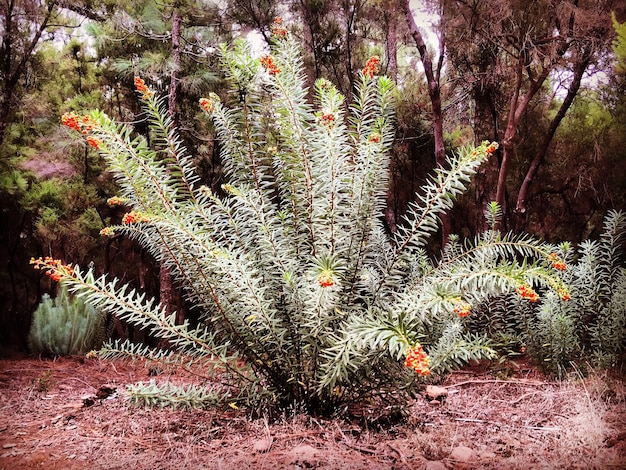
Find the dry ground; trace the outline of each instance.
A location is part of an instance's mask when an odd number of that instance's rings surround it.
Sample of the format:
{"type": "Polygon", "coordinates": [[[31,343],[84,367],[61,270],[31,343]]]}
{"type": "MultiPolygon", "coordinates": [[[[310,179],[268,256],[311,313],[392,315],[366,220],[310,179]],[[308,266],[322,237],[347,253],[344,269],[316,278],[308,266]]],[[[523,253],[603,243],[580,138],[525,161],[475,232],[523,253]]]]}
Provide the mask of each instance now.
{"type": "Polygon", "coordinates": [[[143,365],[78,358],[50,360],[16,358],[0,360],[0,469],[196,469],[421,469],[470,468],[515,469],[626,468],[626,377],[622,374],[596,373],[585,379],[557,383],[545,377],[524,362],[512,364],[504,381],[491,369],[475,367],[449,375],[440,385],[449,393],[442,402],[429,400],[424,393],[410,404],[411,416],[402,423],[390,424],[381,430],[370,427],[385,410],[362,408],[369,416],[347,420],[322,420],[302,416],[270,422],[250,419],[245,410],[219,409],[197,411],[152,410],[130,407],[123,397],[124,384],[150,379],[143,365]]]}

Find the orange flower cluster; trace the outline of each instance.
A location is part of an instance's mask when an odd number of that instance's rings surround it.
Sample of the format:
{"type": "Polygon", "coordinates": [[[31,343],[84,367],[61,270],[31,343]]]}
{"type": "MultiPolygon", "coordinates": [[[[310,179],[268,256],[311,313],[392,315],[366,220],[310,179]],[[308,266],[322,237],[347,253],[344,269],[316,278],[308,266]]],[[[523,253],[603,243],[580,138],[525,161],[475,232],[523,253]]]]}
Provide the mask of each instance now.
{"type": "Polygon", "coordinates": [[[567,289],[562,287],[557,289],[557,293],[561,299],[561,300],[566,301],[570,300],[572,298],[571,297],[567,289]]]}
{"type": "Polygon", "coordinates": [[[135,211],[132,211],[125,214],[122,219],[122,224],[127,225],[137,223],[144,223],[150,221],[149,217],[139,212],[135,211]]]}
{"type": "Polygon", "coordinates": [[[61,118],[61,122],[66,126],[83,134],[86,135],[92,131],[96,124],[88,115],[80,116],[73,112],[64,113],[61,118]]]}
{"type": "Polygon", "coordinates": [[[334,125],[335,121],[335,115],[331,112],[322,112],[320,119],[321,124],[325,126],[326,127],[331,127],[334,125]]]}
{"type": "Polygon", "coordinates": [[[100,236],[107,237],[113,237],[115,234],[115,230],[111,227],[106,227],[102,229],[99,231],[100,236]]]}
{"type": "Polygon", "coordinates": [[[280,17],[276,17],[274,20],[272,27],[272,32],[273,36],[279,39],[284,39],[286,38],[288,34],[288,30],[287,29],[283,24],[283,19],[280,17]]]}
{"type": "Polygon", "coordinates": [[[89,116],[85,115],[84,117],[83,115],[81,126],[82,130],[81,131],[83,135],[86,135],[92,131],[95,126],[95,123],[89,116]]]}
{"type": "Polygon", "coordinates": [[[99,140],[92,136],[88,136],[86,139],[87,143],[91,146],[97,150],[100,148],[101,143],[99,140]]]}
{"type": "Polygon", "coordinates": [[[420,343],[414,347],[407,349],[405,362],[405,366],[411,369],[415,370],[416,373],[422,376],[430,375],[429,363],[429,359],[423,349],[420,343]]]}
{"type": "Polygon", "coordinates": [[[492,154],[497,150],[499,146],[498,143],[494,142],[492,142],[485,150],[488,155],[492,154]]]}
{"type": "Polygon", "coordinates": [[[107,199],[107,204],[110,206],[118,206],[126,204],[127,198],[123,198],[118,196],[117,196],[112,197],[107,199]]]}
{"type": "Polygon", "coordinates": [[[566,265],[563,261],[559,259],[556,253],[551,253],[547,258],[549,262],[551,262],[553,268],[559,271],[563,271],[566,270],[566,265]]]}
{"type": "Polygon", "coordinates": [[[377,56],[372,56],[367,61],[365,66],[362,71],[363,75],[367,78],[371,78],[379,72],[380,68],[380,58],[377,56]]]}
{"type": "Polygon", "coordinates": [[[41,270],[53,280],[55,281],[59,281],[66,276],[71,276],[75,273],[70,265],[66,265],[60,260],[48,256],[44,258],[31,258],[30,262],[36,270],[41,270]]]}
{"type": "Polygon", "coordinates": [[[483,141],[479,147],[474,149],[470,154],[470,158],[474,160],[482,157],[483,151],[487,158],[492,154],[499,148],[499,144],[497,142],[493,142],[489,143],[488,141],[483,141]]]}
{"type": "Polygon", "coordinates": [[[369,139],[368,139],[370,143],[379,143],[381,140],[382,136],[377,132],[372,132],[374,133],[370,134],[369,139]]]}
{"type": "Polygon", "coordinates": [[[73,112],[65,113],[61,116],[61,122],[66,126],[72,129],[80,132],[81,130],[80,117],[73,112]]]}
{"type": "MultiPolygon", "coordinates": [[[[93,130],[96,125],[96,123],[87,115],[81,117],[72,112],[62,114],[61,120],[64,125],[85,135],[89,134],[93,130]]],[[[93,136],[89,136],[85,138],[88,144],[96,149],[100,149],[101,142],[93,136]]]]}
{"type": "Polygon", "coordinates": [[[471,304],[470,304],[466,302],[460,302],[459,306],[454,308],[453,312],[458,314],[459,317],[466,317],[470,315],[471,311],[471,304]]]}
{"type": "Polygon", "coordinates": [[[333,286],[335,283],[333,279],[332,271],[328,270],[323,270],[318,277],[318,282],[320,286],[325,288],[333,286]]]}
{"type": "Polygon", "coordinates": [[[531,287],[528,283],[524,283],[518,287],[516,291],[521,297],[530,301],[531,302],[536,302],[539,300],[539,296],[531,287]]]}
{"type": "Polygon", "coordinates": [[[138,92],[142,93],[142,99],[146,99],[152,97],[154,94],[152,90],[150,90],[143,79],[137,76],[135,77],[134,78],[134,83],[135,87],[138,92]]]}
{"type": "Polygon", "coordinates": [[[267,70],[270,75],[274,76],[280,73],[280,69],[277,65],[274,58],[270,55],[264,55],[260,60],[261,65],[267,70]]]}
{"type": "Polygon", "coordinates": [[[208,113],[212,113],[215,109],[213,101],[207,98],[202,98],[198,101],[201,107],[204,111],[208,113]]]}

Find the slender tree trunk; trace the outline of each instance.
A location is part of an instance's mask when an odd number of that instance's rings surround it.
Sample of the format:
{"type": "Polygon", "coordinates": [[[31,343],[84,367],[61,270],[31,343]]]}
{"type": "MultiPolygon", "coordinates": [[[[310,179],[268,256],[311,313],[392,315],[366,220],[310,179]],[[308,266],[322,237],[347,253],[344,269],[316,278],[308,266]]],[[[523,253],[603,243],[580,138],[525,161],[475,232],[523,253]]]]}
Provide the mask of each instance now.
{"type": "Polygon", "coordinates": [[[503,212],[506,212],[505,198],[506,182],[512,154],[514,150],[514,140],[516,136],[517,128],[517,123],[516,116],[519,109],[519,98],[521,91],[523,72],[523,62],[520,58],[516,71],[516,79],[510,102],[509,109],[505,131],[501,144],[502,159],[500,165],[496,187],[496,196],[495,200],[502,208],[503,212]]]}
{"type": "Polygon", "coordinates": [[[344,15],[346,19],[345,28],[344,46],[345,48],[345,72],[349,81],[349,85],[344,94],[347,102],[351,101],[352,92],[354,88],[354,76],[352,68],[352,38],[353,34],[352,32],[359,5],[357,0],[353,6],[351,1],[346,1],[344,4],[344,15]]]}
{"type": "MultiPolygon", "coordinates": [[[[139,289],[145,292],[146,286],[146,275],[149,270],[144,258],[145,250],[140,247],[135,253],[135,256],[138,257],[138,279],[139,289]]],[[[140,341],[145,342],[148,332],[143,329],[138,329],[134,327],[132,323],[127,323],[126,325],[128,329],[129,339],[136,341],[140,341]]],[[[118,323],[121,327],[121,324],[118,318],[118,323]]]]}
{"type": "Polygon", "coordinates": [[[389,9],[385,11],[385,15],[387,26],[385,38],[385,48],[387,63],[387,74],[395,83],[397,80],[398,71],[397,54],[397,43],[398,45],[397,30],[398,6],[396,1],[390,2],[389,9]]]}
{"type": "Polygon", "coordinates": [[[170,81],[168,99],[168,111],[171,118],[175,127],[178,124],[176,108],[178,97],[178,92],[180,79],[179,77],[181,65],[180,38],[181,40],[181,18],[176,5],[173,10],[172,17],[171,46],[171,50],[172,70],[170,76],[170,81]]]}
{"type": "MultiPolygon", "coordinates": [[[[172,67],[170,75],[170,81],[168,97],[168,112],[174,128],[178,125],[176,107],[178,98],[179,80],[179,75],[181,63],[180,45],[181,31],[181,19],[176,5],[174,5],[172,16],[171,45],[172,67]]],[[[159,273],[160,295],[160,302],[168,314],[173,310],[173,300],[174,292],[171,272],[167,268],[164,261],[161,261],[159,273]]],[[[182,322],[185,318],[178,318],[183,315],[181,309],[178,309],[177,324],[182,322]]],[[[164,258],[168,255],[163,252],[164,258]]]]}
{"type": "MultiPolygon", "coordinates": [[[[386,27],[385,38],[385,49],[387,64],[387,69],[386,74],[395,82],[397,82],[398,72],[397,54],[398,44],[397,30],[398,24],[398,18],[402,13],[400,2],[397,0],[389,1],[389,5],[383,5],[383,13],[385,20],[386,27]]],[[[399,195],[398,188],[398,183],[396,181],[389,187],[393,190],[388,193],[385,216],[385,221],[390,233],[395,233],[397,228],[398,202],[399,195]]],[[[396,165],[399,160],[392,156],[392,159],[396,165]]],[[[396,179],[393,175],[395,170],[391,169],[391,178],[396,179]]]]}
{"type": "MultiPolygon", "coordinates": [[[[496,151],[496,156],[492,157],[480,167],[474,178],[474,227],[475,233],[480,233],[488,228],[484,214],[488,203],[495,200],[495,186],[492,182],[497,181],[499,166],[500,151],[496,151]]],[[[473,126],[474,134],[474,144],[479,145],[485,140],[497,141],[499,137],[498,116],[494,101],[494,90],[480,86],[474,90],[475,113],[473,126]]]]}
{"type": "Polygon", "coordinates": [[[509,173],[511,161],[514,151],[517,132],[520,119],[526,111],[531,100],[541,88],[551,69],[545,68],[542,72],[536,79],[532,81],[526,94],[520,99],[525,63],[523,57],[519,57],[516,73],[516,80],[512,94],[505,133],[501,143],[502,158],[499,171],[496,190],[496,202],[501,206],[504,213],[507,214],[506,195],[506,183],[509,173]]]}
{"type": "MultiPolygon", "coordinates": [[[[403,7],[404,13],[412,36],[419,52],[427,82],[428,92],[431,102],[433,118],[433,127],[435,147],[435,159],[438,166],[444,167],[446,164],[446,159],[443,130],[443,116],[439,75],[443,62],[443,40],[440,40],[440,55],[436,72],[433,67],[433,62],[422,34],[416,23],[410,8],[410,0],[404,0],[403,7]]],[[[441,215],[442,229],[442,244],[444,247],[448,240],[450,234],[451,226],[450,216],[446,213],[441,215]]]]}
{"type": "Polygon", "coordinates": [[[305,0],[300,0],[298,3],[297,8],[299,8],[302,22],[304,39],[303,46],[305,51],[304,58],[304,63],[305,73],[307,77],[307,84],[309,87],[307,98],[312,101],[314,97],[315,93],[313,86],[319,75],[318,65],[317,50],[315,43],[315,39],[313,31],[313,23],[314,19],[309,17],[309,11],[305,0]]]}
{"type": "Polygon", "coordinates": [[[531,184],[545,158],[550,145],[558,127],[572,104],[579,90],[583,76],[590,62],[590,55],[586,54],[584,58],[574,66],[574,75],[566,96],[557,113],[551,122],[548,131],[533,158],[519,191],[515,211],[518,218],[517,230],[523,229],[522,224],[525,221],[527,208],[526,205],[531,184]]]}

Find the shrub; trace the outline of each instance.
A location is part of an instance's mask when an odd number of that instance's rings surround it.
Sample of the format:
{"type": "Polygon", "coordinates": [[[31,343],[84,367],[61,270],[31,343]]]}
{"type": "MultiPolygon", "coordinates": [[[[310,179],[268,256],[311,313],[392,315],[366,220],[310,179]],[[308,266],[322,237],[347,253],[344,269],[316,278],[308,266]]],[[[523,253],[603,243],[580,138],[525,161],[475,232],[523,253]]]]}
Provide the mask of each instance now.
{"type": "Polygon", "coordinates": [[[474,303],[487,296],[523,287],[526,296],[533,292],[531,285],[558,284],[545,261],[549,253],[542,244],[528,237],[503,236],[492,229],[471,244],[453,241],[438,260],[428,257],[424,249],[431,235],[438,231],[438,215],[451,208],[455,197],[466,189],[472,175],[497,147],[495,143],[464,149],[449,158],[448,168],[438,168],[408,211],[401,228],[394,235],[386,232],[381,219],[387,188],[388,151],[393,139],[393,84],[388,78],[377,76],[378,58],[370,59],[357,80],[354,103],[347,106],[338,90],[324,78],[315,83],[316,106],[309,105],[299,49],[279,26],[272,54],[255,60],[244,41],[222,50],[222,64],[234,91],[225,104],[215,93],[199,101],[202,108],[212,119],[220,141],[221,155],[229,181],[219,194],[197,184],[197,178],[159,98],[139,77],[134,80],[151,124],[150,142],[97,111],[83,118],[70,113],[62,119],[68,126],[86,133],[88,142],[101,152],[118,179],[124,197],[116,199],[130,207],[120,225],[103,229],[103,235],[121,233],[137,240],[173,273],[199,317],[199,324],[175,324],[175,314],[167,315],[164,307],[116,280],[55,261],[43,267],[90,303],[107,309],[131,324],[151,329],[171,345],[166,351],[126,342],[107,344],[99,353],[104,357],[128,357],[168,364],[210,379],[214,370],[220,371],[220,383],[206,392],[153,383],[133,388],[135,399],[152,405],[170,400],[177,406],[211,403],[218,399],[234,402],[264,398],[274,403],[315,413],[336,411],[341,405],[383,392],[388,399],[405,392],[431,374],[441,374],[470,360],[493,356],[487,339],[467,333],[463,320],[474,303]],[[527,257],[539,260],[533,264],[515,261],[527,257]]]}
{"type": "Polygon", "coordinates": [[[563,284],[568,286],[569,302],[562,302],[557,293],[545,292],[538,303],[525,303],[510,295],[501,296],[497,301],[486,302],[478,308],[471,327],[473,331],[495,338],[496,334],[504,332],[518,344],[526,347],[529,354],[548,371],[562,377],[570,368],[573,362],[585,362],[594,367],[604,368],[617,366],[622,360],[626,344],[626,267],[624,263],[622,250],[626,231],[626,215],[619,211],[610,211],[605,218],[604,231],[598,241],[585,241],[575,251],[569,242],[552,248],[552,259],[564,260],[557,273],[563,284]]]}
{"type": "Polygon", "coordinates": [[[66,287],[60,284],[56,298],[51,298],[48,294],[44,294],[42,301],[34,313],[32,323],[27,341],[31,353],[58,356],[83,354],[102,344],[104,331],[104,316],[96,311],[94,307],[85,303],[82,299],[73,296],[68,293],[66,287]]]}

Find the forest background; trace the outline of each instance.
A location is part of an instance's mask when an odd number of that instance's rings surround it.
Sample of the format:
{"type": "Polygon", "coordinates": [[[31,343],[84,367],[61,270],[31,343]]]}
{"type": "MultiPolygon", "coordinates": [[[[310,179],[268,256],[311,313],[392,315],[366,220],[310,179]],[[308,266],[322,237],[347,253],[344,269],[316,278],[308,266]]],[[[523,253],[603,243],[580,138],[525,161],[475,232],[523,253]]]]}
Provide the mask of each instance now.
{"type": "MultiPolygon", "coordinates": [[[[132,79],[139,75],[167,99],[168,108],[206,185],[220,192],[222,171],[215,131],[196,103],[210,92],[224,93],[227,87],[219,73],[219,46],[241,36],[251,38],[260,50],[269,43],[273,18],[280,16],[301,41],[309,82],[321,77],[329,78],[349,100],[356,77],[370,55],[381,56],[382,70],[398,84],[396,130],[385,219],[387,229],[394,233],[408,204],[433,168],[446,163],[444,156],[467,144],[491,140],[501,143],[496,157],[481,169],[469,191],[443,220],[442,233],[430,248],[435,254],[450,234],[474,235],[484,229],[483,211],[487,202],[498,201],[505,211],[501,229],[531,233],[551,242],[596,239],[608,209],[626,209],[626,97],[626,28],[626,3],[614,0],[591,1],[439,0],[416,2],[401,0],[238,0],[208,1],[178,0],[122,2],[6,0],[0,6],[0,274],[0,346],[24,349],[32,315],[44,292],[54,292],[55,283],[29,266],[30,257],[48,256],[106,271],[152,294],[185,316],[185,304],[168,275],[136,243],[120,237],[99,237],[99,230],[122,219],[121,209],[106,205],[117,186],[95,150],[71,137],[60,121],[62,113],[100,108],[117,121],[132,123],[138,133],[149,134],[132,79]]],[[[118,322],[115,334],[143,339],[142,334],[118,322]]]]}

